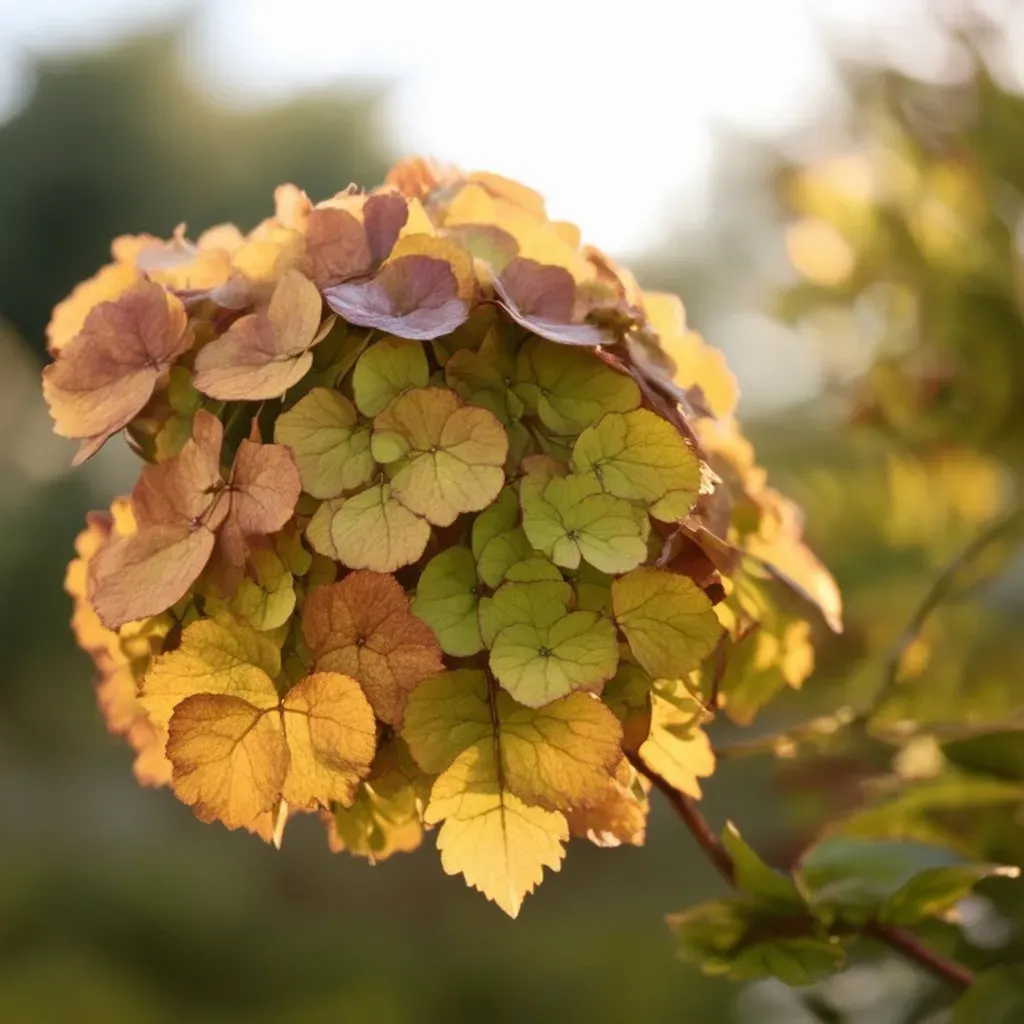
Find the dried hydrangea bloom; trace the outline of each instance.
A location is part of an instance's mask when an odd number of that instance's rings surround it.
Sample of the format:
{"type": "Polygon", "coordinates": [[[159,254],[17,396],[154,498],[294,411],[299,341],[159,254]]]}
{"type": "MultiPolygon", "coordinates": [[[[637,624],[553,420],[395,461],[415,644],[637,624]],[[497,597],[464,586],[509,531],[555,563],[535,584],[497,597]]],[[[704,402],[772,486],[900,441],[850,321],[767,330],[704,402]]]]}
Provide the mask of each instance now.
{"type": "Polygon", "coordinates": [[[693,799],[716,765],[704,727],[719,709],[743,723],[758,710],[734,665],[749,662],[799,687],[814,663],[804,613],[839,629],[841,610],[832,578],[803,543],[797,510],[768,485],[734,419],[737,386],[722,357],[687,326],[677,298],[647,291],[566,223],[550,219],[537,192],[492,173],[465,173],[415,158],[402,163],[369,195],[351,187],[317,204],[289,184],[276,190],[274,213],[247,235],[221,224],[191,243],[181,227],[169,241],[143,236],[117,239],[113,261],[56,308],[49,332],[54,361],[43,377],[58,434],[79,440],[83,460],[122,429],[144,464],[132,496],[90,519],[68,573],[76,633],[100,672],[99,700],[110,728],[133,744],[141,781],[170,787],[199,817],[279,843],[291,815],[316,812],[326,823],[331,848],[378,860],[414,848],[434,829],[442,863],[514,916],[547,869],[559,870],[570,836],[606,846],[644,842],[650,770],[693,799]]]}

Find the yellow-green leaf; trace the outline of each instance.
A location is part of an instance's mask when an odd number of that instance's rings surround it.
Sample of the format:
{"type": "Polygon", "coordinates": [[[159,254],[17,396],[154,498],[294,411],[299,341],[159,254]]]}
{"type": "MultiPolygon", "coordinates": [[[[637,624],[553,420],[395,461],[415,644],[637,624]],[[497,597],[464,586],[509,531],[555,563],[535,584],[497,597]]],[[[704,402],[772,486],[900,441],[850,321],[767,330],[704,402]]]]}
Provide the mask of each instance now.
{"type": "Polygon", "coordinates": [[[504,488],[494,503],[476,517],[472,531],[472,550],[476,559],[478,576],[488,587],[495,588],[499,586],[511,566],[529,557],[535,552],[519,524],[519,507],[515,492],[510,488],[504,488]]]}
{"type": "Polygon", "coordinates": [[[259,547],[252,552],[249,559],[250,573],[241,582],[237,590],[226,603],[227,610],[236,617],[246,622],[259,632],[268,632],[276,629],[288,621],[295,609],[296,599],[293,577],[278,554],[270,547],[259,547]]]}
{"type": "MultiPolygon", "coordinates": [[[[531,707],[539,707],[579,689],[595,689],[614,675],[618,660],[618,649],[614,626],[610,620],[593,612],[568,612],[568,598],[559,610],[554,589],[561,584],[542,582],[538,583],[508,583],[499,588],[491,601],[485,617],[501,626],[495,631],[489,662],[492,671],[501,685],[521,703],[531,707]],[[534,593],[543,597],[540,601],[530,600],[534,593]]],[[[481,618],[482,632],[489,632],[481,618]]],[[[571,588],[565,587],[571,599],[571,588]]]]}
{"type": "Polygon", "coordinates": [[[467,748],[435,782],[424,818],[428,824],[444,822],[436,839],[443,867],[447,874],[462,874],[468,884],[477,889],[513,918],[517,916],[524,898],[542,881],[543,868],[559,871],[564,854],[564,843],[568,838],[568,828],[563,814],[525,804],[502,784],[493,744],[485,742],[467,748]]]}
{"type": "Polygon", "coordinates": [[[524,411],[522,403],[512,388],[514,382],[515,362],[511,347],[497,329],[491,329],[485,337],[478,350],[464,349],[454,353],[445,366],[445,381],[467,403],[488,409],[502,422],[506,424],[518,419],[524,411]]]}
{"type": "Polygon", "coordinates": [[[363,568],[386,573],[416,562],[422,555],[430,538],[430,525],[393,498],[391,485],[376,485],[349,498],[330,499],[320,506],[307,527],[306,535],[314,550],[353,569],[363,568]]]}
{"type": "Polygon", "coordinates": [[[364,415],[372,417],[383,411],[397,396],[408,389],[425,387],[429,377],[429,368],[422,342],[388,336],[370,346],[358,359],[353,375],[352,384],[356,406],[364,415]]]}
{"type": "Polygon", "coordinates": [[[533,581],[513,586],[502,586],[493,597],[482,598],[479,603],[479,615],[481,634],[486,647],[490,647],[498,633],[507,626],[529,620],[531,614],[538,623],[550,625],[566,615],[572,605],[573,595],[571,587],[563,581],[533,581]]]}
{"type": "Polygon", "coordinates": [[[703,713],[695,701],[690,712],[652,692],[651,699],[651,724],[649,736],[640,747],[639,753],[645,763],[680,792],[697,799],[702,795],[698,779],[709,776],[714,772],[715,760],[709,740],[701,727],[703,713]]]}
{"type": "Polygon", "coordinates": [[[505,581],[510,582],[526,583],[544,581],[550,581],[563,582],[562,574],[556,565],[549,559],[540,555],[534,555],[513,564],[505,574],[505,581]]]}
{"type": "Polygon", "coordinates": [[[678,678],[695,668],[713,649],[722,631],[710,601],[701,589],[689,578],[653,568],[641,567],[614,581],[611,588],[613,614],[638,662],[654,678],[669,679],[678,678]]]}
{"type": "Polygon", "coordinates": [[[588,349],[578,349],[537,338],[527,342],[518,353],[516,367],[518,382],[516,392],[528,409],[537,413],[545,427],[559,435],[575,436],[610,412],[622,413],[637,409],[641,400],[639,388],[633,379],[613,369],[588,349]]]}
{"type": "Polygon", "coordinates": [[[325,388],[314,388],[294,406],[278,418],[275,428],[275,441],[290,448],[298,467],[304,491],[317,498],[329,498],[360,488],[370,480],[375,470],[375,464],[370,451],[370,431],[368,426],[358,424],[358,416],[351,402],[339,393],[325,388]]]}
{"type": "Polygon", "coordinates": [[[476,565],[471,550],[461,547],[454,547],[440,553],[429,562],[422,572],[410,608],[413,613],[433,630],[445,653],[457,657],[469,657],[483,648],[477,614],[477,582],[476,565]]]}
{"type": "Polygon", "coordinates": [[[590,694],[576,693],[538,709],[522,706],[503,691],[492,691],[485,672],[464,669],[426,679],[410,698],[402,733],[417,763],[432,775],[444,771],[468,747],[486,740],[497,747],[504,781],[513,794],[526,801],[564,810],[594,804],[604,799],[622,755],[620,727],[614,715],[590,694]]]}
{"type": "Polygon", "coordinates": [[[576,594],[576,607],[581,610],[591,610],[606,614],[611,614],[611,589],[612,577],[585,562],[567,576],[576,594]]]}
{"type": "Polygon", "coordinates": [[[455,392],[440,387],[409,390],[397,398],[373,422],[372,450],[375,460],[389,467],[394,497],[411,511],[440,526],[450,525],[460,513],[483,510],[495,499],[504,484],[504,464],[508,450],[508,440],[502,425],[493,414],[482,408],[463,405],[455,392]]]}
{"type": "Polygon", "coordinates": [[[523,528],[532,546],[547,555],[559,566],[575,570],[583,559],[601,571],[612,574],[625,573],[643,563],[647,555],[649,521],[646,513],[625,500],[605,493],[593,477],[574,474],[566,477],[554,477],[544,483],[528,477],[522,482],[520,496],[523,513],[523,528]]]}
{"type": "Polygon", "coordinates": [[[609,495],[645,502],[654,518],[665,521],[676,521],[689,513],[699,493],[701,478],[699,459],[673,425],[651,411],[640,409],[624,414],[610,413],[580,435],[573,449],[573,467],[576,472],[592,474],[609,495]]]}

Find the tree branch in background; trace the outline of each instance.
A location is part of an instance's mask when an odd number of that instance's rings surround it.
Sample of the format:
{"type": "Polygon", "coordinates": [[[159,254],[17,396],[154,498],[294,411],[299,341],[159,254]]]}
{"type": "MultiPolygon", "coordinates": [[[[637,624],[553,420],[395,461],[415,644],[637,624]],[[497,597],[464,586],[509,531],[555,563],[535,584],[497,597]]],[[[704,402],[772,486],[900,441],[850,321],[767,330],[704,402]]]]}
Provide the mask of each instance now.
{"type": "Polygon", "coordinates": [[[1004,515],[992,521],[950,562],[934,581],[915,609],[904,629],[890,650],[884,665],[880,686],[872,703],[875,708],[895,684],[901,664],[909,648],[918,637],[932,613],[940,607],[954,591],[958,575],[988,549],[993,544],[1024,523],[1024,508],[1017,505],[1004,515]]]}
{"type": "MultiPolygon", "coordinates": [[[[629,759],[636,770],[651,782],[663,795],[686,826],[707,859],[732,888],[737,888],[735,864],[732,857],[703,815],[694,800],[680,793],[663,777],[651,769],[638,754],[630,754],[629,759]]],[[[961,990],[973,985],[974,976],[968,968],[939,954],[923,944],[910,932],[905,929],[876,922],[870,922],[859,929],[859,933],[883,943],[934,976],[961,990]]]]}

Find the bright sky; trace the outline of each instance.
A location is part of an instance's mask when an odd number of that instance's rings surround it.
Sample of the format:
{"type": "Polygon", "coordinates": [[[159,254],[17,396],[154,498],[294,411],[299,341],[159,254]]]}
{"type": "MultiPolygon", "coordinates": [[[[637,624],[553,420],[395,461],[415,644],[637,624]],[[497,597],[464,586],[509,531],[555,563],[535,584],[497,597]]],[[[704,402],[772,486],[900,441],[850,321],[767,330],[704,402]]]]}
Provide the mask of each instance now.
{"type": "Polygon", "coordinates": [[[835,96],[815,19],[852,31],[895,6],[907,17],[927,0],[572,0],[523,0],[501,5],[472,0],[391,0],[386,4],[329,0],[105,0],[0,0],[0,117],[26,88],[24,53],[103,45],[116,35],[159,22],[169,14],[193,6],[200,16],[185,56],[194,75],[233,102],[262,102],[350,75],[383,76],[397,80],[389,104],[390,126],[401,151],[427,151],[465,166],[493,169],[528,182],[546,195],[553,214],[579,222],[586,236],[612,251],[627,254],[656,242],[669,216],[698,216],[710,168],[710,124],[723,118],[757,132],[772,133],[797,125],[813,106],[835,96]],[[635,182],[637,164],[645,168],[645,179],[626,204],[612,199],[620,182],[635,182]]]}
{"type": "MultiPolygon", "coordinates": [[[[922,13],[935,0],[515,0],[501,4],[474,0],[199,0],[0,0],[0,122],[28,92],[29,55],[97,47],[190,8],[197,16],[182,58],[197,80],[230,104],[261,104],[354,76],[391,80],[386,126],[397,152],[424,152],[471,169],[489,169],[521,180],[545,194],[551,215],[579,223],[585,239],[620,257],[653,247],[675,224],[700,224],[713,165],[712,125],[725,120],[757,134],[775,135],[797,127],[823,104],[842,110],[820,29],[829,27],[844,39],[922,75],[943,54],[922,13]]],[[[795,339],[764,319],[708,329],[736,362],[745,393],[744,408],[813,393],[818,379],[795,339]]],[[[1024,0],[977,0],[995,6],[1024,0]]]]}

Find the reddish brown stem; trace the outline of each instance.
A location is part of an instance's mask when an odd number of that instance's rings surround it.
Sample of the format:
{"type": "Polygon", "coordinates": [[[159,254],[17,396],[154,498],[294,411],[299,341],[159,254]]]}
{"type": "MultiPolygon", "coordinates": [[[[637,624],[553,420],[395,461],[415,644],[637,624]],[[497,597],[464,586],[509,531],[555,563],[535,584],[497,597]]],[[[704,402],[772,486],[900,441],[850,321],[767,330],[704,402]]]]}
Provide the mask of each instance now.
{"type": "MultiPolygon", "coordinates": [[[[736,873],[734,861],[693,800],[677,791],[666,779],[651,769],[638,754],[630,754],[629,759],[638,772],[647,778],[665,797],[670,805],[681,819],[708,860],[731,887],[736,888],[736,873]]],[[[961,964],[942,956],[922,943],[910,932],[902,928],[877,922],[870,922],[861,929],[861,933],[883,943],[934,976],[961,990],[969,988],[975,980],[972,972],[961,964]]]]}
{"type": "Polygon", "coordinates": [[[952,985],[962,989],[968,989],[974,982],[974,975],[968,968],[952,960],[942,956],[918,940],[911,932],[897,926],[874,922],[865,926],[865,934],[885,944],[922,968],[952,985]]]}

